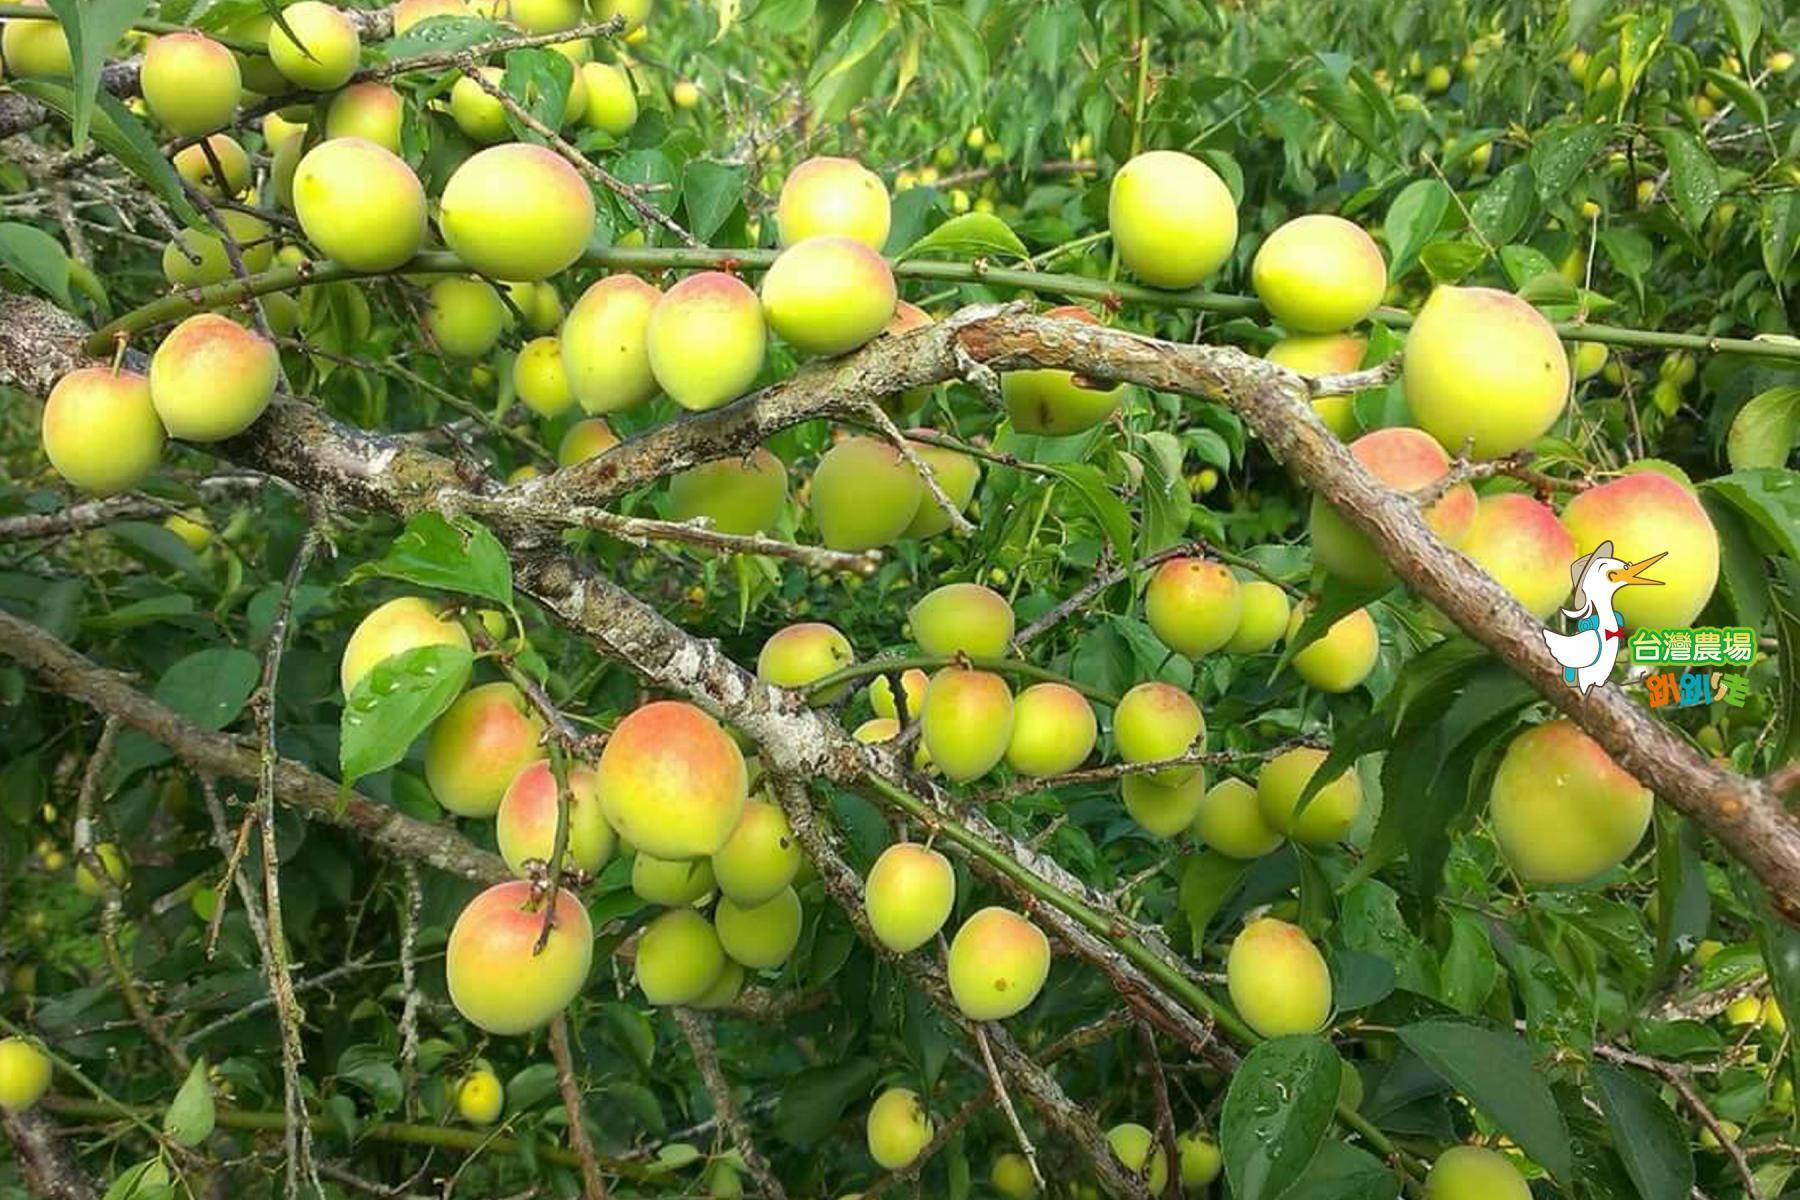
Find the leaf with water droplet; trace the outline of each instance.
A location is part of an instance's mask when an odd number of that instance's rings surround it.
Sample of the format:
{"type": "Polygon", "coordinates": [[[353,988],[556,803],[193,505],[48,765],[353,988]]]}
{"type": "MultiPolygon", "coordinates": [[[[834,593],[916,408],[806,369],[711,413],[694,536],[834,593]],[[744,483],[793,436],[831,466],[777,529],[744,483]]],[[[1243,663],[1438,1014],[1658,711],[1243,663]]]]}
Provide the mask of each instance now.
{"type": "Polygon", "coordinates": [[[1342,1063],[1331,1044],[1317,1035],[1276,1038],[1252,1049],[1233,1075],[1221,1115],[1220,1139],[1225,1169],[1235,1200],[1270,1200],[1282,1195],[1300,1179],[1318,1153],[1331,1122],[1340,1090],[1342,1063]]]}
{"type": "Polygon", "coordinates": [[[403,757],[412,743],[460,694],[472,670],[473,656],[466,647],[455,645],[420,646],[380,661],[358,681],[344,708],[340,726],[340,766],[345,784],[393,765],[403,757]]]}

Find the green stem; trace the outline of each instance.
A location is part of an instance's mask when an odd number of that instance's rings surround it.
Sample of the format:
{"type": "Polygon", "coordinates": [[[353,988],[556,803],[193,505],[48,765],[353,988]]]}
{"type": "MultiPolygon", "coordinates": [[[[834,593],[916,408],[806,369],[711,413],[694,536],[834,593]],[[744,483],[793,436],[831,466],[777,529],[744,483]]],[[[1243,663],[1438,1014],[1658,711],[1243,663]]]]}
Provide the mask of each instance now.
{"type": "MultiPolygon", "coordinates": [[[[42,6],[18,4],[0,4],[0,19],[15,20],[59,20],[54,12],[42,6]]],[[[136,31],[159,34],[189,31],[192,27],[178,23],[146,18],[134,22],[128,27],[136,31]]],[[[209,38],[231,50],[244,54],[260,54],[266,52],[264,47],[210,33],[209,38]]]]}
{"type": "MultiPolygon", "coordinates": [[[[181,319],[198,311],[229,306],[252,296],[333,282],[390,275],[461,274],[469,269],[449,251],[424,252],[393,272],[361,272],[327,260],[274,268],[249,278],[186,289],[131,310],[95,333],[87,342],[87,352],[96,357],[110,356],[118,340],[181,319]]],[[[1256,298],[1196,289],[1168,291],[1082,276],[992,267],[980,262],[905,260],[893,264],[897,277],[1007,287],[1031,292],[1171,309],[1204,310],[1228,316],[1265,317],[1265,310],[1256,298]]],[[[1800,363],[1800,345],[1635,329],[1579,322],[1561,322],[1553,326],[1564,339],[1633,347],[1733,354],[1800,363]]],[[[773,262],[777,251],[698,248],[629,248],[617,246],[584,254],[581,264],[616,271],[719,269],[762,272],[773,262]]],[[[1416,316],[1398,308],[1380,307],[1371,318],[1394,328],[1410,328],[1416,316]]]]}
{"type": "MultiPolygon", "coordinates": [[[[842,684],[877,675],[911,669],[933,670],[958,664],[959,659],[947,656],[914,656],[885,658],[851,665],[816,680],[804,690],[810,698],[842,684]]],[[[981,670],[1064,684],[1092,700],[1109,707],[1117,707],[1120,698],[1105,691],[1082,684],[1048,669],[1016,659],[998,658],[965,658],[968,665],[981,670]]]]}

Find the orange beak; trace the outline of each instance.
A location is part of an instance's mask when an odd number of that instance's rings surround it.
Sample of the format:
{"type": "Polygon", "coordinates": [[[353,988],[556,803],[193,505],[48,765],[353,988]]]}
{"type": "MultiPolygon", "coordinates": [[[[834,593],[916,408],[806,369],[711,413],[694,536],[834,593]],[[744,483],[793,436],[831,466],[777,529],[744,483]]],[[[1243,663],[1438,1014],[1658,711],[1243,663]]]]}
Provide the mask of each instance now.
{"type": "Polygon", "coordinates": [[[1609,573],[1609,579],[1624,586],[1633,585],[1663,585],[1665,581],[1643,577],[1642,573],[1666,556],[1666,552],[1662,552],[1609,573]]]}

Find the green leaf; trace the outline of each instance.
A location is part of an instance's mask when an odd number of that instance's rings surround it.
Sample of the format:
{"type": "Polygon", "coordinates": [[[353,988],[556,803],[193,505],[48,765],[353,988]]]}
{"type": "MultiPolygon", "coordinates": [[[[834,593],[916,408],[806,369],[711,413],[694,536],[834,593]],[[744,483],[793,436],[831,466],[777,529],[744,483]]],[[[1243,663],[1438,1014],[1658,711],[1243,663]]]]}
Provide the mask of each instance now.
{"type": "Polygon", "coordinates": [[[457,517],[453,522],[436,513],[423,513],[412,518],[381,560],[360,565],[350,576],[350,583],[372,576],[398,579],[424,586],[483,597],[511,608],[513,602],[511,568],[505,549],[494,535],[471,517],[457,517]]]}
{"type": "Polygon", "coordinates": [[[1711,904],[1701,852],[1702,840],[1697,826],[1665,808],[1656,811],[1655,844],[1655,863],[1657,879],[1657,935],[1655,980],[1665,980],[1686,958],[1689,951],[1703,937],[1710,922],[1711,904]]]}
{"type": "Polygon", "coordinates": [[[1623,1069],[1604,1063],[1594,1063],[1590,1071],[1615,1146],[1626,1169],[1643,1200],[1686,1200],[1695,1185],[1695,1168],[1686,1130],[1655,1089],[1623,1069]]]}
{"type": "Polygon", "coordinates": [[[466,647],[443,644],[417,647],[380,661],[357,682],[344,707],[340,727],[340,767],[345,784],[393,765],[402,759],[415,739],[454,702],[469,679],[474,657],[466,647]]]}
{"type": "Polygon", "coordinates": [[[388,62],[430,53],[448,53],[495,40],[509,32],[506,28],[491,20],[469,16],[435,16],[419,22],[400,35],[385,42],[373,43],[366,49],[378,50],[388,62]]]}
{"type": "Polygon", "coordinates": [[[1748,401],[1734,416],[1726,441],[1728,461],[1734,470],[1783,467],[1800,439],[1800,386],[1786,385],[1767,390],[1748,401]]]}
{"type": "Polygon", "coordinates": [[[166,1166],[158,1156],[134,1166],[117,1175],[105,1192],[103,1200],[171,1200],[176,1194],[166,1166]]]}
{"type": "Polygon", "coordinates": [[[1487,256],[1481,246],[1466,241],[1451,239],[1442,239],[1428,243],[1418,257],[1435,284],[1456,284],[1482,265],[1487,256]]]}
{"type": "Polygon", "coordinates": [[[148,0],[48,0],[49,7],[55,12],[66,33],[73,62],[74,103],[71,119],[73,148],[77,153],[86,149],[96,96],[101,88],[101,74],[107,58],[121,38],[144,14],[149,6],[148,0]]]}
{"type": "Polygon", "coordinates": [[[148,597],[125,605],[111,612],[85,617],[83,624],[86,629],[98,631],[116,631],[192,614],[196,607],[192,596],[177,592],[148,597]]]}
{"type": "MultiPolygon", "coordinates": [[[[547,128],[557,130],[562,127],[575,69],[568,58],[551,49],[518,49],[507,53],[500,88],[547,128]]],[[[545,139],[509,111],[506,115],[508,123],[521,140],[542,143],[545,139]]]]}
{"type": "Polygon", "coordinates": [[[1252,1049],[1232,1076],[1220,1118],[1220,1141],[1225,1171],[1235,1200],[1269,1200],[1282,1195],[1303,1176],[1318,1153],[1333,1116],[1339,1094],[1343,1064],[1329,1042],[1317,1036],[1275,1038],[1252,1049]]]}
{"type": "Polygon", "coordinates": [[[196,724],[211,730],[222,729],[236,719],[258,685],[261,673],[261,662],[256,656],[242,649],[225,647],[202,650],[178,660],[165,671],[153,690],[156,698],[196,724]]]}
{"type": "Polygon", "coordinates": [[[1618,70],[1620,82],[1617,117],[1622,120],[1639,82],[1662,47],[1668,33],[1671,13],[1666,9],[1658,7],[1637,11],[1626,18],[1619,34],[1619,57],[1618,70]]]}
{"type": "Polygon", "coordinates": [[[164,1115],[163,1131],[178,1144],[189,1147],[200,1146],[214,1130],[216,1119],[216,1111],[205,1058],[200,1058],[194,1062],[184,1082],[164,1115]]]}
{"type": "Polygon", "coordinates": [[[375,1045],[356,1045],[346,1048],[338,1059],[336,1074],[341,1081],[354,1085],[369,1097],[376,1109],[382,1112],[391,1112],[398,1109],[404,1097],[404,1089],[400,1074],[389,1051],[375,1045]]]}
{"type": "Polygon", "coordinates": [[[1800,473],[1790,470],[1764,468],[1740,471],[1703,482],[1700,486],[1724,498],[1789,559],[1800,562],[1800,473]]]}
{"type": "Polygon", "coordinates": [[[1698,230],[1719,199],[1721,188],[1718,169],[1710,154],[1695,135],[1679,127],[1665,126],[1652,131],[1652,135],[1662,146],[1668,158],[1670,170],[1668,193],[1677,212],[1689,229],[1698,230]]]}
{"type": "Polygon", "coordinates": [[[687,211],[689,232],[703,243],[707,242],[741,204],[746,171],[743,166],[705,160],[692,160],[685,166],[682,176],[682,198],[687,211]]]}
{"type": "Polygon", "coordinates": [[[1451,941],[1443,956],[1440,971],[1442,1000],[1461,1013],[1473,1015],[1483,1007],[1499,977],[1499,966],[1493,950],[1490,932],[1476,915],[1459,911],[1451,913],[1451,941]]]}
{"type": "Polygon", "coordinates": [[[809,77],[809,90],[820,120],[830,122],[840,121],[855,104],[868,95],[885,57],[874,53],[888,35],[895,19],[890,6],[883,4],[861,4],[816,60],[809,77]]]}
{"type": "Polygon", "coordinates": [[[1546,203],[1566,194],[1583,174],[1588,164],[1606,143],[1612,129],[1603,124],[1559,122],[1547,126],[1535,135],[1528,158],[1540,200],[1546,203]]]}
{"type": "MultiPolygon", "coordinates": [[[[197,226],[203,220],[188,198],[178,175],[145,125],[114,97],[103,91],[96,96],[91,128],[93,139],[125,168],[149,186],[183,223],[197,226]]],[[[67,85],[49,80],[16,80],[9,83],[15,90],[32,97],[72,122],[75,109],[75,95],[67,85]]]]}
{"type": "Polygon", "coordinates": [[[1759,209],[1758,225],[1761,251],[1765,269],[1779,291],[1783,285],[1784,278],[1800,244],[1800,202],[1793,191],[1779,191],[1764,197],[1759,209]]]}
{"type": "Polygon", "coordinates": [[[1098,468],[1089,463],[1051,463],[1045,465],[1075,488],[1082,501],[1094,516],[1112,547],[1119,562],[1135,562],[1133,528],[1129,509],[1106,485],[1104,477],[1098,468]]]}
{"type": "Polygon", "coordinates": [[[1436,235],[1451,204],[1451,193],[1444,183],[1435,179],[1422,179],[1409,184],[1393,201],[1384,220],[1384,233],[1392,258],[1388,277],[1398,279],[1409,269],[1423,248],[1436,235]]]}
{"type": "Polygon", "coordinates": [[[1400,1177],[1378,1159],[1363,1151],[1339,1141],[1332,1140],[1325,1143],[1297,1184],[1282,1196],[1282,1200],[1396,1200],[1401,1190],[1400,1177]]]}
{"type": "Polygon", "coordinates": [[[977,30],[961,12],[945,5],[934,5],[929,9],[931,22],[940,40],[939,44],[972,95],[981,95],[985,91],[989,69],[989,60],[986,45],[977,30]]]}
{"type": "Polygon", "coordinates": [[[1763,17],[1760,0],[1716,0],[1728,29],[1744,63],[1748,64],[1753,61],[1753,51],[1761,31],[1763,17]]]}
{"type": "Polygon", "coordinates": [[[556,1094],[559,1087],[556,1066],[552,1063],[534,1063],[516,1072],[508,1081],[505,1088],[507,1106],[515,1112],[526,1112],[536,1107],[556,1094]]]}
{"type": "Polygon", "coordinates": [[[1568,1130],[1545,1078],[1535,1062],[1529,1045],[1520,1036],[1454,1020],[1436,1019],[1400,1028],[1401,1040],[1555,1178],[1566,1183],[1573,1176],[1573,1159],[1568,1130]]]}
{"type": "Polygon", "coordinates": [[[830,1134],[848,1107],[866,1095],[880,1076],[881,1065],[870,1058],[852,1058],[847,1061],[801,1070],[791,1076],[782,1090],[775,1116],[775,1130],[783,1140],[803,1149],[816,1145],[830,1134]]]}
{"type": "Polygon", "coordinates": [[[1505,170],[1477,195],[1470,206],[1470,217],[1473,225],[1493,247],[1506,244],[1519,234],[1534,209],[1535,197],[1531,184],[1531,170],[1526,164],[1515,164],[1505,170]]]}
{"type": "Polygon", "coordinates": [[[55,239],[37,227],[15,222],[0,222],[0,266],[12,270],[27,282],[48,294],[64,308],[73,308],[72,300],[68,289],[70,273],[68,257],[55,239]]]}
{"type": "Polygon", "coordinates": [[[1207,928],[1213,917],[1241,884],[1252,863],[1248,861],[1230,858],[1209,849],[1183,857],[1179,874],[1178,903],[1189,927],[1193,955],[1199,956],[1207,928]]]}
{"type": "Polygon", "coordinates": [[[901,259],[931,254],[950,257],[1003,257],[1024,260],[1030,257],[1028,249],[1004,220],[993,214],[972,212],[951,218],[914,243],[899,255],[901,259]]]}

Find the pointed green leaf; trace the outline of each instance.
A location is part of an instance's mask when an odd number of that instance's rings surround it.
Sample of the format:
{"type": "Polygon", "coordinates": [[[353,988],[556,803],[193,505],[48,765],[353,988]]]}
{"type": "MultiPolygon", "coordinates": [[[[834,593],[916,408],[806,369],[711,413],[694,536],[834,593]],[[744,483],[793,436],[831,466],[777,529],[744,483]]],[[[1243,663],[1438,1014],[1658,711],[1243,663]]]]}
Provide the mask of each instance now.
{"type": "Polygon", "coordinates": [[[86,148],[96,96],[101,86],[101,74],[107,58],[122,37],[144,14],[149,6],[148,0],[48,0],[49,7],[57,14],[67,36],[74,65],[74,102],[71,120],[73,147],[78,153],[86,148]]]}
{"type": "Polygon", "coordinates": [[[0,268],[9,269],[33,286],[47,293],[65,309],[73,306],[68,288],[70,271],[68,257],[56,239],[36,227],[16,222],[0,222],[0,268]]]}
{"type": "Polygon", "coordinates": [[[900,255],[900,259],[922,256],[953,257],[999,257],[1023,260],[1029,258],[1029,251],[1005,221],[993,214],[971,212],[950,219],[911,245],[900,255]]]}
{"type": "Polygon", "coordinates": [[[1232,1076],[1220,1118],[1220,1141],[1225,1171],[1235,1200],[1275,1200],[1301,1179],[1318,1153],[1332,1119],[1340,1090],[1343,1064],[1329,1042],[1317,1036],[1282,1037],[1260,1044],[1247,1055],[1232,1076]]]}
{"type": "Polygon", "coordinates": [[[357,682],[344,707],[340,728],[340,767],[345,784],[398,763],[418,736],[455,701],[467,682],[474,662],[471,652],[460,645],[437,645],[418,647],[380,661],[357,682]]]}
{"type": "Polygon", "coordinates": [[[1643,1200],[1686,1200],[1695,1185],[1695,1167],[1686,1131],[1655,1089],[1623,1069],[1603,1063],[1595,1063],[1591,1074],[1617,1151],[1643,1200]]]}
{"type": "Polygon", "coordinates": [[[183,1146],[196,1147],[203,1143],[215,1127],[216,1111],[205,1058],[194,1061],[186,1079],[164,1115],[163,1129],[169,1137],[183,1146]]]}
{"type": "Polygon", "coordinates": [[[1543,1073],[1539,1070],[1528,1043],[1518,1035],[1450,1019],[1425,1021],[1399,1029],[1399,1036],[1404,1043],[1558,1180],[1571,1180],[1574,1165],[1568,1130],[1543,1073]]]}

